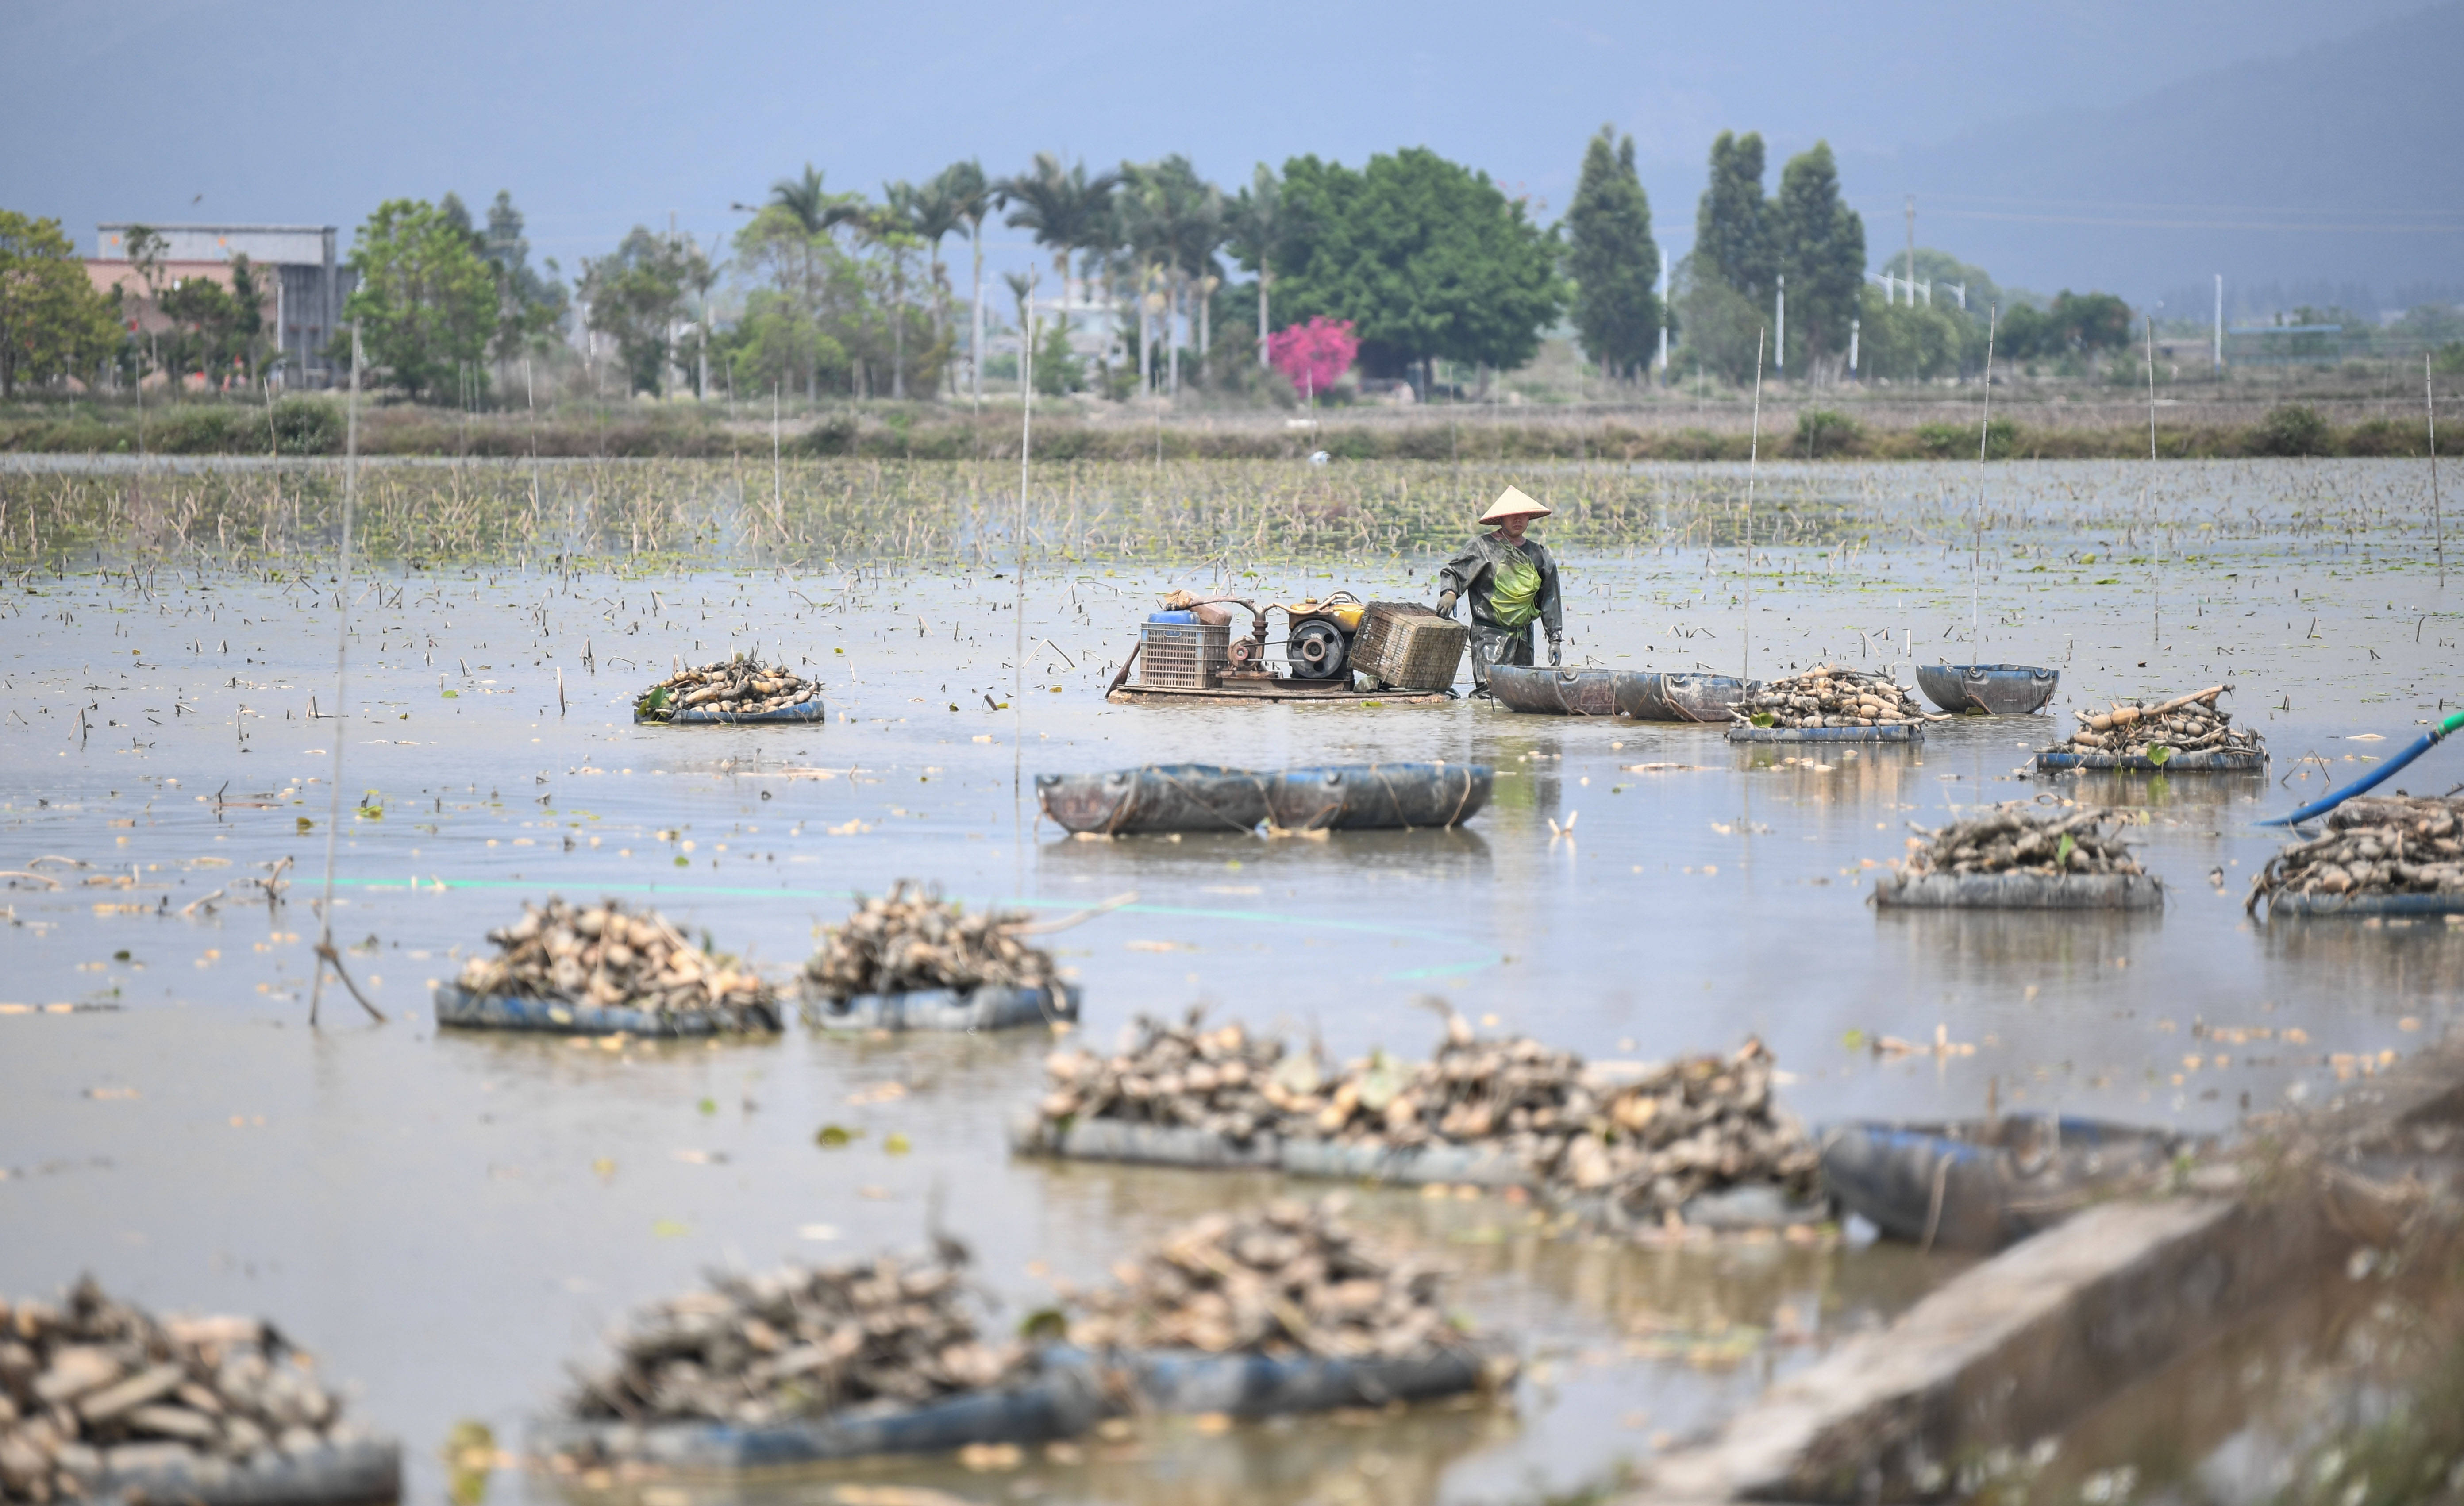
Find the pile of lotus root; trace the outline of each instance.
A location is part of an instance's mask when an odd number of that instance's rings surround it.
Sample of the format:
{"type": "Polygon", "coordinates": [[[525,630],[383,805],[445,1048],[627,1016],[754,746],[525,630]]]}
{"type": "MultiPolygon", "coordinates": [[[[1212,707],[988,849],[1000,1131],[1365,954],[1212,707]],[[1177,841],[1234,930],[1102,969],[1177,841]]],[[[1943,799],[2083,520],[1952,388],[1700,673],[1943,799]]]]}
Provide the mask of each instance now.
{"type": "Polygon", "coordinates": [[[1903,872],[1910,876],[2023,873],[2051,876],[2066,875],[2137,875],[2143,872],[2121,836],[2107,833],[2104,828],[2122,818],[2110,810],[2084,809],[2065,814],[2035,811],[2023,806],[2008,806],[1956,820],[1921,838],[1910,837],[1903,872]]]}
{"type": "Polygon", "coordinates": [[[567,1407],[575,1418],[640,1423],[702,1420],[756,1428],[881,1399],[911,1404],[997,1385],[1027,1363],[1025,1347],[1013,1341],[986,1341],[966,1299],[963,1249],[944,1239],[931,1258],[880,1257],[869,1262],[714,1277],[711,1287],[662,1301],[637,1315],[628,1329],[612,1340],[616,1362],[583,1375],[567,1407]]]}
{"type": "Polygon", "coordinates": [[[487,935],[499,949],[495,956],[472,958],[457,980],[468,992],[559,1001],[578,1006],[636,1008],[665,1014],[697,1013],[718,1016],[731,1030],[774,1031],[781,1027],[775,989],[736,959],[693,947],[675,927],[651,911],[629,914],[614,899],[583,909],[552,897],[542,908],[526,904],[521,919],[487,935]]]}
{"type": "Polygon", "coordinates": [[[1191,1348],[1212,1353],[1308,1354],[1331,1359],[1400,1359],[1466,1342],[1441,1305],[1442,1276],[1436,1267],[1376,1251],[1344,1223],[1340,1197],[1310,1204],[1280,1199],[1252,1213],[1205,1215],[1113,1268],[1118,1286],[1070,1297],[1069,1340],[1089,1350],[1191,1348]]]}
{"type": "Polygon", "coordinates": [[[1796,729],[1863,727],[1909,724],[1939,719],[1922,710],[1913,698],[1891,677],[1829,665],[1767,682],[1730,710],[1736,721],[1755,726],[1796,729]]]}
{"type": "Polygon", "coordinates": [[[729,659],[681,671],[646,690],[636,700],[634,710],[637,721],[667,721],[682,711],[705,709],[741,716],[769,712],[821,699],[821,687],[781,665],[764,669],[754,656],[739,654],[729,659]]]}
{"type": "Polygon", "coordinates": [[[937,889],[911,880],[898,880],[886,897],[864,899],[847,921],[826,931],[821,947],[802,971],[807,988],[825,997],[842,1000],[859,995],[936,989],[968,992],[981,986],[1048,991],[1058,985],[1058,965],[1050,953],[1023,941],[1014,933],[1028,922],[1023,914],[990,910],[969,915],[957,901],[944,901],[937,889]]]}
{"type": "Polygon", "coordinates": [[[1729,1055],[1687,1058],[1639,1071],[1589,1066],[1573,1052],[1552,1051],[1529,1038],[1483,1038],[1449,1011],[1446,1035],[1432,1061],[1412,1064],[1380,1052],[1333,1069],[1315,1054],[1250,1036],[1237,1025],[1208,1030],[1196,1011],[1178,1028],[1141,1017],[1125,1050],[1108,1056],[1084,1048],[1056,1051],[1045,1062],[1051,1085],[1038,1111],[1047,1125],[1081,1118],[1201,1128],[1243,1143],[1260,1134],[1402,1149],[1435,1145],[1493,1146],[1517,1158],[1544,1190],[1601,1197],[1628,1215],[1662,1215],[1700,1194],[1743,1183],[1776,1183],[1794,1195],[1811,1193],[1818,1157],[1810,1140],[1771,1099],[1771,1053],[1756,1040],[1729,1055]]]}
{"type": "Polygon", "coordinates": [[[2329,815],[2324,834],[2278,853],[2255,877],[2246,907],[2254,916],[2260,902],[2287,894],[2337,897],[2413,894],[2442,896],[2464,902],[2464,797],[2357,797],[2336,808],[2329,815]]]}
{"type": "Polygon", "coordinates": [[[2154,758],[2159,764],[2178,755],[2206,751],[2253,751],[2263,747],[2263,740],[2253,729],[2230,726],[2230,715],[2217,707],[2217,698],[2231,687],[2220,685],[2153,706],[2131,704],[2113,707],[2104,713],[2085,716],[2068,742],[2072,751],[2154,758]]]}
{"type": "MultiPolygon", "coordinates": [[[[0,1301],[0,1502],[47,1502],[92,1495],[103,1476],[182,1475],[202,1487],[218,1472],[298,1455],[352,1436],[340,1398],[318,1383],[304,1357],[258,1319],[231,1317],[159,1319],[135,1305],[111,1298],[88,1277],[58,1301],[0,1301]]],[[[166,1490],[159,1499],[184,1499],[182,1491],[166,1490]]]]}

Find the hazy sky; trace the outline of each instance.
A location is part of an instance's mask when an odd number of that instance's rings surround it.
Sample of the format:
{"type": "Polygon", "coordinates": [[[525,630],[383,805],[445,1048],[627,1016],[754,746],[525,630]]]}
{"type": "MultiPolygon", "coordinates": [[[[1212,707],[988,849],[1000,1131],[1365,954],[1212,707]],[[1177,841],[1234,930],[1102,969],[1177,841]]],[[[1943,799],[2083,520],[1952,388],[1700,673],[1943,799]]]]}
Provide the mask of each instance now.
{"type": "MultiPolygon", "coordinates": [[[[1872,220],[1877,253],[1897,239],[1897,157],[2018,116],[2122,104],[2218,66],[2295,52],[2419,10],[2419,0],[2017,0],[1904,4],[1342,3],[1175,7],[1099,0],[1058,6],[477,4],[463,0],[266,8],[171,0],[11,0],[4,11],[0,206],[61,218],[85,249],[99,219],[358,223],[381,198],[459,192],[476,208],[504,187],[527,212],[537,252],[564,261],[608,250],[630,224],[678,222],[706,238],[741,222],[729,209],[811,160],[834,188],[869,189],[973,155],[998,175],[1050,148],[1107,164],[1181,150],[1221,182],[1304,151],[1356,164],[1371,152],[1424,143],[1562,210],[1587,135],[1605,122],[1635,134],[1657,220],[1682,251],[1710,136],[1723,127],[1764,130],[1777,158],[1824,135],[1855,166],[1845,187],[1872,220]]],[[[2065,281],[2050,263],[1993,269],[2011,281],[2065,281]]],[[[1922,240],[1962,250],[1952,227],[1921,226],[1922,240]]],[[[1993,185],[2023,203],[2027,184],[1993,185]]]]}

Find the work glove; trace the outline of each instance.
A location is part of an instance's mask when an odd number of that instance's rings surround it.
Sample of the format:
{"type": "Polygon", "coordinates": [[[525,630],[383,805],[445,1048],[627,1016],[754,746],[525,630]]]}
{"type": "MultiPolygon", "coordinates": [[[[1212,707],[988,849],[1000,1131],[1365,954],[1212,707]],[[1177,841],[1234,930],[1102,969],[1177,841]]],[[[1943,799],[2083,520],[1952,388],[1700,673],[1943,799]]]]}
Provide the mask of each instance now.
{"type": "Polygon", "coordinates": [[[1550,665],[1553,668],[1562,666],[1562,651],[1560,638],[1551,635],[1549,640],[1550,665]]]}
{"type": "Polygon", "coordinates": [[[1441,616],[1453,617],[1458,595],[1451,589],[1441,593],[1438,599],[1436,609],[1441,616]]]}

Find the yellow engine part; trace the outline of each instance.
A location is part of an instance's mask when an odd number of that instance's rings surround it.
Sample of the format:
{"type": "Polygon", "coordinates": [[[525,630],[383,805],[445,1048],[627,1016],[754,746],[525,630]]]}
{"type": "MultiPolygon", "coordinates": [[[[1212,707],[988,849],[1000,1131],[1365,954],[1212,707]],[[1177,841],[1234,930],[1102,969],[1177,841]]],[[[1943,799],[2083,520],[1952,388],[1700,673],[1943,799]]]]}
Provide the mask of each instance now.
{"type": "Polygon", "coordinates": [[[1350,601],[1324,605],[1311,600],[1288,604],[1278,604],[1293,619],[1314,616],[1322,616],[1333,620],[1346,633],[1358,631],[1366,609],[1365,604],[1350,601]]]}

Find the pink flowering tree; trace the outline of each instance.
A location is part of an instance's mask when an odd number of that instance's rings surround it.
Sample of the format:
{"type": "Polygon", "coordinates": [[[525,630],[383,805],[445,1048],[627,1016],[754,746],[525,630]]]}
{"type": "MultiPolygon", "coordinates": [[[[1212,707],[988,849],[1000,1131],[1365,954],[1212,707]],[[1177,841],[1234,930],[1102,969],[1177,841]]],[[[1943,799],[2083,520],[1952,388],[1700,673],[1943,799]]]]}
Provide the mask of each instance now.
{"type": "Polygon", "coordinates": [[[1353,366],[1360,344],[1351,321],[1332,321],[1319,315],[1304,324],[1289,326],[1268,336],[1268,359],[1291,383],[1296,394],[1324,393],[1353,366]]]}

